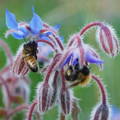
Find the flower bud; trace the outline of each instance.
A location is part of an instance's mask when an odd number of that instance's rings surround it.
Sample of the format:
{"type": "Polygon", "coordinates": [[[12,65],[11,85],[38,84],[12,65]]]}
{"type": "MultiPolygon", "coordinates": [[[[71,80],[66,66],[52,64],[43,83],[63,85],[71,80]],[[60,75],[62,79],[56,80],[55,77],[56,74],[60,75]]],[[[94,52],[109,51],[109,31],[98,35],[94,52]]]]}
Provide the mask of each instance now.
{"type": "Polygon", "coordinates": [[[52,82],[53,89],[53,93],[51,101],[50,107],[54,105],[56,103],[58,90],[58,79],[59,81],[58,76],[59,72],[57,70],[52,78],[54,80],[50,81],[52,82]]]}
{"type": "Polygon", "coordinates": [[[103,24],[98,30],[97,36],[98,38],[99,43],[104,52],[110,56],[116,56],[119,51],[119,44],[118,39],[115,33],[115,31],[111,26],[103,24]]]}
{"type": "Polygon", "coordinates": [[[53,89],[48,83],[41,83],[38,85],[37,94],[38,108],[41,113],[46,112],[50,107],[51,102],[53,94],[54,94],[53,89]]]}
{"type": "Polygon", "coordinates": [[[92,119],[90,120],[109,120],[109,106],[105,104],[102,104],[98,106],[95,108],[93,115],[92,113],[92,119]]]}
{"type": "Polygon", "coordinates": [[[66,90],[62,89],[61,88],[60,99],[61,109],[63,114],[69,114],[71,112],[72,106],[72,95],[71,97],[70,92],[67,88],[66,90]]]}

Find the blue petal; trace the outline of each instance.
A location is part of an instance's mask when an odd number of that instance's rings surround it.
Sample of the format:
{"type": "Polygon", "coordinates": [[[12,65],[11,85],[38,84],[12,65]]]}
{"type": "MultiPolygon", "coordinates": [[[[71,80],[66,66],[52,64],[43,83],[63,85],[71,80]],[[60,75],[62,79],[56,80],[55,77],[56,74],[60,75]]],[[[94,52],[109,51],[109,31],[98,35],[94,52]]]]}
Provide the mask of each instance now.
{"type": "Polygon", "coordinates": [[[52,33],[52,32],[47,32],[42,35],[48,36],[53,34],[52,33]]]}
{"type": "Polygon", "coordinates": [[[58,30],[62,27],[60,26],[62,25],[58,24],[54,26],[54,29],[58,30]]]}
{"type": "Polygon", "coordinates": [[[24,39],[26,35],[21,31],[17,32],[17,31],[13,33],[12,36],[17,39],[24,39]]]}
{"type": "Polygon", "coordinates": [[[25,27],[21,27],[20,26],[19,31],[23,32],[25,36],[27,36],[29,32],[28,31],[25,27]]]}
{"type": "Polygon", "coordinates": [[[72,64],[74,65],[78,64],[79,60],[78,62],[78,58],[76,58],[73,62],[72,64]]]}
{"type": "Polygon", "coordinates": [[[33,13],[33,16],[31,21],[30,22],[30,27],[32,31],[32,32],[36,34],[37,33],[42,29],[43,25],[43,23],[40,17],[35,13],[33,13]]]}
{"type": "Polygon", "coordinates": [[[49,40],[51,40],[47,37],[53,33],[51,32],[47,32],[39,35],[40,39],[49,40]]]}
{"type": "Polygon", "coordinates": [[[6,24],[9,29],[17,29],[18,25],[17,20],[16,22],[16,18],[14,14],[7,10],[6,11],[6,24]]]}
{"type": "Polygon", "coordinates": [[[89,51],[86,55],[86,61],[90,63],[99,64],[103,64],[105,62],[102,60],[97,58],[91,54],[90,53],[89,51]]]}
{"type": "Polygon", "coordinates": [[[34,14],[35,10],[34,6],[32,6],[32,7],[32,11],[34,14]]]}
{"type": "Polygon", "coordinates": [[[44,35],[40,35],[40,37],[39,35],[40,39],[47,40],[51,40],[49,38],[44,35]]]}
{"type": "Polygon", "coordinates": [[[65,60],[62,65],[61,67],[62,67],[68,63],[69,63],[72,57],[73,57],[73,53],[71,53],[65,60]]]}

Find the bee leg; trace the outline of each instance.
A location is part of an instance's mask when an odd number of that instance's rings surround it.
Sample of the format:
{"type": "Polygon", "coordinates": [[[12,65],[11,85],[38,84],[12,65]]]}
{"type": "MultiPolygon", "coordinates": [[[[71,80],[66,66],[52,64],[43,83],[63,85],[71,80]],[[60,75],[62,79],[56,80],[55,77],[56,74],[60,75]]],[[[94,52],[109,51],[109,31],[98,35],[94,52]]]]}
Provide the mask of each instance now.
{"type": "Polygon", "coordinates": [[[72,115],[71,113],[72,119],[73,120],[79,120],[79,117],[80,109],[78,105],[76,100],[73,101],[73,102],[72,115]]]}
{"type": "Polygon", "coordinates": [[[68,88],[71,88],[78,85],[80,82],[81,81],[76,81],[78,82],[75,82],[68,86],[68,88]]]}

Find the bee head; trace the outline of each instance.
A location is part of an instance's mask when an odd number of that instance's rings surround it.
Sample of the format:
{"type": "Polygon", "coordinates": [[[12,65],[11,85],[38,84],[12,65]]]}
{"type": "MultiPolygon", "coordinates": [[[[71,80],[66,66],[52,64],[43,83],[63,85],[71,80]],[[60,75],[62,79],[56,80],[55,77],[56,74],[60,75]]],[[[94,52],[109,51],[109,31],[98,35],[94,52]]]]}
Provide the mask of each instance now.
{"type": "Polygon", "coordinates": [[[77,69],[76,71],[72,65],[70,66],[69,66],[65,73],[65,77],[67,81],[72,81],[76,80],[77,76],[77,69]]]}
{"type": "Polygon", "coordinates": [[[24,45],[24,49],[28,52],[37,51],[37,46],[38,46],[36,42],[35,41],[31,41],[25,44],[24,45]]]}

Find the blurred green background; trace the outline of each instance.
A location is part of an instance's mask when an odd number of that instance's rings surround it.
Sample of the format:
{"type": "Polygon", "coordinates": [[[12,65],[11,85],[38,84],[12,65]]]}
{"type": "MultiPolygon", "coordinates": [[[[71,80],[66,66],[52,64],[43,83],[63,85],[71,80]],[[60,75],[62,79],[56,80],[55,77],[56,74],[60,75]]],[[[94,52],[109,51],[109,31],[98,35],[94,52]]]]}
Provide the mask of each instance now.
{"type": "MultiPolygon", "coordinates": [[[[76,32],[77,32],[86,24],[92,21],[101,20],[99,21],[104,21],[112,25],[113,25],[117,32],[118,37],[120,37],[120,12],[119,14],[120,8],[120,0],[0,0],[0,38],[4,39],[9,45],[15,56],[16,51],[18,47],[23,41],[15,40],[14,38],[10,37],[7,39],[4,38],[4,34],[7,29],[5,23],[5,10],[6,8],[15,14],[18,20],[27,21],[31,19],[32,15],[32,11],[31,9],[33,5],[35,7],[35,11],[40,15],[42,19],[52,25],[59,24],[63,25],[62,26],[61,30],[60,28],[60,33],[63,37],[64,36],[66,42],[69,38],[69,36],[76,32]]],[[[99,51],[101,56],[105,60],[104,69],[103,71],[99,71],[97,67],[93,66],[92,71],[101,77],[106,86],[108,92],[109,100],[110,104],[120,107],[120,93],[119,95],[120,87],[120,55],[119,55],[115,58],[112,59],[105,55],[101,51],[96,43],[95,39],[95,30],[92,30],[86,35],[85,40],[88,44],[89,43],[99,51]]],[[[74,92],[76,97],[80,99],[79,104],[81,108],[80,116],[80,120],[89,120],[91,110],[99,101],[99,93],[97,90],[96,84],[94,82],[89,86],[84,88],[78,87],[74,88],[74,92]]],[[[31,90],[31,102],[33,98],[34,98],[38,82],[42,80],[40,76],[41,75],[39,75],[35,73],[31,73],[30,75],[32,79],[31,90]]],[[[45,120],[54,120],[58,117],[56,109],[48,112],[45,116],[45,120]]],[[[0,47],[0,66],[1,70],[5,65],[6,61],[4,53],[0,47]]],[[[16,120],[21,120],[21,118],[16,118],[16,120]]],[[[0,93],[0,99],[2,95],[0,93]]]]}

